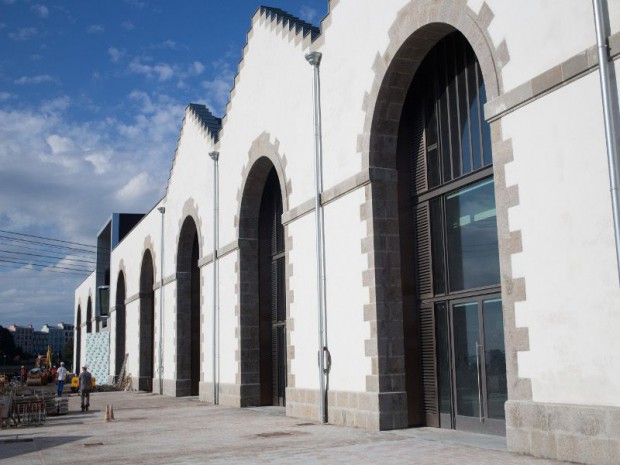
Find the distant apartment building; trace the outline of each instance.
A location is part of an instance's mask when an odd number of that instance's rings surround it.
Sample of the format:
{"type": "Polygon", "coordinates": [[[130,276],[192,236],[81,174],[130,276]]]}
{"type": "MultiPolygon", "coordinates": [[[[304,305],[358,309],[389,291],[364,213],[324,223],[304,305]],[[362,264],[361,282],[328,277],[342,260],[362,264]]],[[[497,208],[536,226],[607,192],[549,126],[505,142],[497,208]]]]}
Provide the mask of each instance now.
{"type": "Polygon", "coordinates": [[[11,325],[8,328],[12,335],[16,347],[21,349],[25,353],[29,353],[37,355],[45,355],[49,345],[55,355],[62,351],[66,344],[73,339],[74,325],[61,322],[54,325],[47,324],[43,325],[40,331],[35,331],[32,325],[27,326],[11,325]]]}
{"type": "Polygon", "coordinates": [[[26,326],[20,326],[13,324],[8,328],[13,336],[14,342],[16,347],[21,349],[25,353],[33,353],[33,336],[34,330],[32,325],[26,326]]]}
{"type": "Polygon", "coordinates": [[[46,324],[42,326],[41,332],[46,333],[48,337],[46,345],[47,344],[51,345],[52,351],[53,353],[57,354],[62,351],[67,343],[68,342],[73,339],[74,325],[61,322],[55,325],[46,324]]]}
{"type": "Polygon", "coordinates": [[[48,333],[42,331],[38,331],[34,330],[32,334],[32,353],[35,355],[44,355],[47,353],[48,343],[48,333]]]}

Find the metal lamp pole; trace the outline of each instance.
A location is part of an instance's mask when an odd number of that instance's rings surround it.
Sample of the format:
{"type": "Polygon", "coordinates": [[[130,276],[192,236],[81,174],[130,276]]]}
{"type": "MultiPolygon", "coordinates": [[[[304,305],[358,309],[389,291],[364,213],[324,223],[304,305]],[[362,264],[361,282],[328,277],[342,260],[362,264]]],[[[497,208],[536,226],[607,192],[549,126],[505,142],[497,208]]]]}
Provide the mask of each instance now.
{"type": "Polygon", "coordinates": [[[163,396],[163,377],[162,379],[163,371],[163,299],[164,277],[164,221],[165,207],[159,207],[158,210],[161,214],[161,225],[160,248],[160,280],[159,299],[160,303],[159,326],[159,346],[158,350],[159,354],[158,374],[159,384],[159,394],[163,396]]]}
{"type": "Polygon", "coordinates": [[[219,152],[213,151],[208,154],[214,163],[213,168],[213,230],[212,234],[213,240],[213,300],[212,331],[213,345],[212,354],[213,358],[212,362],[213,368],[213,402],[215,406],[219,403],[218,394],[218,333],[217,329],[218,319],[219,288],[218,281],[219,277],[218,272],[218,259],[217,255],[218,241],[218,221],[219,217],[218,180],[218,168],[219,152]]]}
{"type": "Polygon", "coordinates": [[[330,357],[327,345],[326,326],[326,302],[325,279],[325,259],[324,214],[321,202],[321,197],[323,188],[322,171],[322,146],[321,123],[320,90],[320,79],[319,70],[322,54],[315,51],[305,55],[306,60],[313,67],[314,73],[313,91],[314,107],[313,119],[314,123],[315,153],[315,207],[316,241],[317,281],[318,313],[318,340],[319,348],[318,355],[321,421],[326,424],[328,420],[327,401],[327,380],[330,368],[330,357]],[[325,358],[327,356],[327,364],[325,358]]]}

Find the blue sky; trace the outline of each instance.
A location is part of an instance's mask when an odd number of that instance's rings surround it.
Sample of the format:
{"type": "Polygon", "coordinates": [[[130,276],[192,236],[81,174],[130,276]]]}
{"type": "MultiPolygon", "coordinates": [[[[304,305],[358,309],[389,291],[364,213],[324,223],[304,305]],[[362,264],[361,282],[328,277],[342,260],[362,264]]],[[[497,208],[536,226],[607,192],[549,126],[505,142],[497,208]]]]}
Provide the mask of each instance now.
{"type": "MultiPolygon", "coordinates": [[[[0,229],[94,245],[95,236],[112,212],[143,212],[149,210],[163,194],[182,119],[183,110],[188,103],[204,103],[218,116],[222,116],[254,12],[261,4],[278,7],[317,26],[328,10],[327,0],[287,0],[151,1],[129,0],[95,1],[77,0],[59,1],[0,0],[0,229]]],[[[83,277],[5,267],[0,268],[0,325],[33,324],[37,330],[42,324],[72,321],[74,290],[83,277]]]]}

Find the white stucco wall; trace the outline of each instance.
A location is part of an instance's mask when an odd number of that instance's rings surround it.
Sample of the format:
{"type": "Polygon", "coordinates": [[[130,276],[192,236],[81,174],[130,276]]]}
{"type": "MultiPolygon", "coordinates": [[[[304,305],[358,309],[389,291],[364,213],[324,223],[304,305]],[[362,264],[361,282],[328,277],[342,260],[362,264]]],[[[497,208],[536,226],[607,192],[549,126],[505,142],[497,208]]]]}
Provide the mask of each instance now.
{"type": "Polygon", "coordinates": [[[518,183],[520,204],[509,212],[510,229],[522,231],[523,252],[513,257],[513,272],[516,277],[525,276],[527,300],[516,306],[517,325],[529,327],[530,351],[519,353],[519,376],[532,379],[533,401],[620,406],[620,363],[614,355],[620,351],[620,343],[616,329],[620,323],[620,295],[614,250],[612,216],[598,75],[593,73],[507,116],[503,121],[504,137],[513,141],[514,161],[507,166],[507,185],[518,183]]]}
{"type": "Polygon", "coordinates": [[[365,340],[370,338],[370,324],[364,320],[364,305],[369,303],[368,289],[363,287],[362,277],[363,271],[368,268],[368,257],[361,253],[362,238],[367,236],[366,223],[360,220],[360,207],[365,201],[365,190],[361,188],[325,206],[325,232],[327,315],[329,346],[332,358],[332,369],[330,375],[330,385],[332,389],[346,391],[366,391],[366,376],[371,374],[371,363],[365,352],[365,340]]]}
{"type": "MultiPolygon", "coordinates": [[[[84,364],[86,360],[86,340],[87,328],[86,324],[88,303],[89,297],[91,298],[92,311],[93,319],[95,313],[94,309],[95,301],[96,275],[94,271],[81,283],[75,291],[74,308],[74,321],[76,324],[76,331],[79,331],[81,335],[80,340],[81,364],[84,364]],[[77,325],[78,306],[80,308],[81,316],[81,322],[79,328],[77,325]]],[[[76,360],[78,349],[77,345],[78,341],[78,337],[74,337],[74,350],[73,371],[75,372],[80,369],[76,360]]],[[[95,331],[95,324],[92,322],[92,331],[95,331]]]]}
{"type": "MultiPolygon", "coordinates": [[[[125,299],[131,301],[125,305],[126,319],[126,327],[125,350],[128,355],[126,373],[131,374],[134,384],[133,388],[137,388],[137,379],[139,375],[139,313],[140,301],[137,297],[140,290],[140,277],[143,257],[146,249],[151,249],[154,267],[154,280],[156,284],[160,279],[160,259],[161,215],[156,208],[161,204],[157,204],[111,252],[110,265],[110,306],[116,306],[116,299],[118,278],[121,270],[125,273],[125,299]]],[[[116,373],[115,359],[116,341],[116,312],[113,312],[109,328],[110,332],[110,377],[116,373]]],[[[156,342],[159,335],[159,294],[158,290],[155,294],[155,324],[156,342]]],[[[172,325],[164,326],[164,331],[169,331],[172,325]]],[[[158,364],[157,353],[156,349],[155,354],[155,364],[158,364]]]]}
{"type": "MultiPolygon", "coordinates": [[[[506,116],[502,122],[503,138],[512,140],[515,160],[506,167],[508,186],[518,184],[520,205],[509,210],[510,230],[522,230],[523,252],[513,257],[513,277],[526,277],[527,300],[517,304],[517,325],[529,328],[530,351],[519,353],[519,376],[532,379],[534,401],[619,406],[620,370],[616,356],[620,345],[612,330],[620,323],[617,310],[619,297],[613,250],[611,215],[597,76],[592,73],[506,116]]],[[[207,153],[216,149],[220,152],[220,248],[238,240],[239,193],[253,143],[266,131],[278,152],[288,186],[286,195],[291,210],[314,197],[313,161],[312,69],[303,56],[309,49],[256,17],[219,144],[214,145],[192,117],[185,119],[166,197],[160,204],[166,207],[164,230],[164,277],[175,275],[179,233],[188,211],[196,214],[201,259],[211,253],[213,164],[207,153]]],[[[356,143],[365,126],[364,102],[375,78],[372,63],[389,45],[388,31],[406,0],[383,2],[380,9],[370,0],[341,0],[334,9],[320,49],[324,55],[321,67],[325,190],[362,171],[362,158],[356,143]]],[[[373,372],[363,344],[370,336],[370,324],[364,321],[364,305],[369,303],[368,290],[362,286],[362,272],[370,266],[361,250],[361,239],[367,235],[367,225],[360,220],[360,207],[365,200],[363,187],[325,206],[328,334],[333,363],[329,387],[335,390],[365,391],[366,376],[373,372]]],[[[594,44],[591,3],[574,0],[563,2],[507,2],[487,0],[495,15],[489,31],[495,48],[505,39],[511,59],[501,72],[505,90],[510,90],[594,44]]],[[[291,366],[296,388],[318,388],[314,216],[312,212],[287,224],[292,243],[287,262],[293,267],[287,284],[294,297],[289,309],[293,325],[289,343],[295,347],[291,366]]],[[[111,302],[115,301],[116,282],[120,268],[126,271],[126,298],[138,295],[143,251],[152,243],[156,283],[161,279],[160,213],[154,208],[111,253],[111,302]]],[[[219,260],[220,286],[219,321],[220,383],[236,383],[238,341],[238,249],[219,260]]],[[[212,380],[212,264],[201,267],[202,381],[212,380]]],[[[164,287],[164,379],[176,378],[176,281],[172,281],[164,287]]],[[[126,304],[128,370],[136,379],[139,372],[139,299],[126,304]]],[[[76,290],[76,302],[81,301],[84,322],[89,285],[94,290],[94,275],[76,290]]],[[[612,28],[619,28],[620,3],[610,1],[612,28]]],[[[155,332],[158,340],[159,291],[155,292],[155,332]]],[[[479,12],[482,0],[469,0],[472,11],[479,12]]],[[[112,350],[111,371],[115,370],[112,350]]]]}

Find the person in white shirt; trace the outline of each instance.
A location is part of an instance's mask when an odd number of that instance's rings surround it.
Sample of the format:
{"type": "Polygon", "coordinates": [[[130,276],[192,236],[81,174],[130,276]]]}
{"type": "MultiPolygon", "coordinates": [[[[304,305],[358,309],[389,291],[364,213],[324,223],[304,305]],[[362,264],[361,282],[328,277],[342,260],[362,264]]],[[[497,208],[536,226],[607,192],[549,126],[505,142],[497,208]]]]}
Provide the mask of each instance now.
{"type": "Polygon", "coordinates": [[[63,396],[62,395],[65,381],[67,375],[67,371],[64,365],[64,362],[61,362],[60,366],[57,371],[57,392],[59,397],[63,396]]]}

